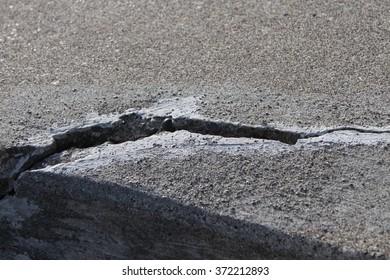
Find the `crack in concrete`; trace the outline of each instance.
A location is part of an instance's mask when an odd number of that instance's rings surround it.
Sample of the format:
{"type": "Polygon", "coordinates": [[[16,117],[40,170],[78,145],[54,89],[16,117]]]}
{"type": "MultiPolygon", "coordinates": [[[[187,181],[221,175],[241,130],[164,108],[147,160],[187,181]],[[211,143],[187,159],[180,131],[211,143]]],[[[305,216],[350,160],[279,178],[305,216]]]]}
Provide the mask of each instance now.
{"type": "Polygon", "coordinates": [[[302,134],[300,139],[306,139],[310,138],[319,137],[328,134],[341,131],[353,131],[361,133],[381,134],[390,133],[390,129],[384,129],[366,128],[362,128],[350,126],[342,126],[344,127],[340,127],[329,129],[324,130],[316,132],[308,133],[304,133],[302,134]]]}
{"type": "Polygon", "coordinates": [[[318,137],[327,134],[340,131],[355,131],[361,133],[374,133],[379,134],[386,133],[390,133],[390,130],[361,128],[353,127],[341,127],[312,132],[299,132],[274,128],[267,126],[254,126],[218,121],[214,121],[187,117],[157,116],[150,116],[146,117],[142,114],[138,112],[131,112],[120,116],[116,119],[108,121],[80,127],[74,127],[59,133],[53,135],[44,143],[23,145],[0,150],[0,160],[1,164],[0,173],[0,198],[15,191],[15,186],[21,174],[43,160],[52,155],[73,148],[86,148],[100,145],[106,142],[121,143],[129,141],[133,141],[150,136],[162,131],[175,132],[175,131],[184,130],[194,133],[206,135],[213,135],[225,137],[244,138],[252,138],[272,140],[291,145],[297,144],[298,140],[318,137]]]}

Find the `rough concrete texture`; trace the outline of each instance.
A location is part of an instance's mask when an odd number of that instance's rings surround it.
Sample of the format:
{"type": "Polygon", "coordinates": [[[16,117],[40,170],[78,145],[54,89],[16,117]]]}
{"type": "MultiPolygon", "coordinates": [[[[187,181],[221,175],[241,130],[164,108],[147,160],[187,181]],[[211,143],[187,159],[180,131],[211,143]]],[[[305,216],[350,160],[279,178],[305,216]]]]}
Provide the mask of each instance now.
{"type": "Polygon", "coordinates": [[[390,258],[390,156],[389,152],[390,106],[390,3],[386,1],[229,1],[38,1],[5,0],[0,5],[0,194],[11,193],[0,201],[0,257],[9,259],[161,258],[390,258]],[[298,134],[297,142],[289,144],[272,134],[257,133],[260,128],[298,134]],[[117,116],[129,116],[130,111],[141,117],[138,123],[117,116]],[[182,124],[179,119],[202,121],[194,125],[182,124]],[[256,134],[241,133],[244,125],[256,134]]]}

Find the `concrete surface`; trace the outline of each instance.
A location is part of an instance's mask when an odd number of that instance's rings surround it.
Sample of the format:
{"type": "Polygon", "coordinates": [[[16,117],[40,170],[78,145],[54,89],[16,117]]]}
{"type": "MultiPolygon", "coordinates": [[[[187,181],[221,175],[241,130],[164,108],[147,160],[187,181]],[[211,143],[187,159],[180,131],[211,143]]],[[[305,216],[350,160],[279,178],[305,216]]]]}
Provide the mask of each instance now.
{"type": "Polygon", "coordinates": [[[390,188],[389,183],[390,165],[389,144],[390,114],[390,3],[386,1],[194,1],[23,1],[8,0],[0,2],[0,136],[1,182],[3,193],[15,188],[15,195],[0,200],[1,258],[307,258],[390,258],[390,188]],[[201,135],[187,129],[167,132],[159,122],[155,132],[123,142],[95,143],[97,147],[78,147],[79,140],[61,151],[55,149],[52,136],[90,122],[105,124],[128,110],[139,113],[147,119],[147,115],[219,121],[229,124],[271,128],[303,134],[318,133],[317,137],[302,139],[292,145],[269,139],[256,139],[234,135],[218,136],[210,129],[201,135]]]}

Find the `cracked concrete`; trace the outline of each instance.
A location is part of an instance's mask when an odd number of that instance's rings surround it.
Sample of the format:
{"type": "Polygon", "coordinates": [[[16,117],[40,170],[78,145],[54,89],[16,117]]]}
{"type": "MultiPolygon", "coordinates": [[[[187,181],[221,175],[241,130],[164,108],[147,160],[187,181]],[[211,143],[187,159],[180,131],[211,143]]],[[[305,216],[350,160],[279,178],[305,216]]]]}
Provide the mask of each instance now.
{"type": "Polygon", "coordinates": [[[203,258],[302,258],[307,259],[390,258],[389,205],[390,56],[389,3],[382,1],[230,1],[154,1],[134,3],[126,0],[73,2],[36,0],[27,2],[8,0],[0,3],[0,20],[4,27],[0,32],[0,195],[9,194],[0,201],[0,258],[14,259],[203,258]]]}
{"type": "MultiPolygon", "coordinates": [[[[159,213],[159,219],[177,221],[180,225],[190,223],[192,227],[214,232],[233,240],[220,242],[244,242],[245,246],[253,245],[261,249],[262,253],[247,249],[245,253],[237,249],[237,256],[251,258],[388,258],[388,217],[386,209],[389,194],[387,189],[367,191],[360,181],[367,173],[351,180],[336,175],[329,184],[322,178],[330,179],[328,161],[319,163],[322,167],[312,172],[323,179],[313,185],[302,184],[302,178],[296,181],[285,165],[295,171],[297,157],[311,157],[311,164],[320,159],[314,155],[328,154],[329,159],[338,162],[341,154],[347,162],[344,168],[358,167],[356,157],[345,151],[358,150],[362,146],[368,149],[379,146],[386,152],[390,147],[390,131],[378,128],[343,127],[328,129],[310,129],[306,131],[289,131],[268,127],[216,122],[198,118],[189,118],[182,115],[194,109],[194,103],[189,109],[188,98],[164,101],[152,108],[115,116],[102,116],[83,125],[65,128],[47,137],[45,147],[41,142],[7,150],[8,158],[3,156],[3,180],[13,181],[2,190],[16,192],[16,196],[3,199],[5,203],[13,199],[30,200],[46,209],[34,216],[46,217],[53,209],[43,205],[41,199],[48,196],[68,201],[64,207],[74,212],[74,203],[89,204],[90,198],[106,205],[127,205],[125,212],[159,213]],[[287,181],[274,178],[267,183],[268,166],[272,162],[284,170],[271,170],[290,177],[287,181]],[[257,167],[239,175],[228,165],[244,160],[244,168],[257,167]],[[220,159],[224,162],[226,177],[244,182],[231,185],[221,178],[222,168],[217,166],[220,159]],[[198,163],[203,165],[205,161],[213,167],[210,171],[196,172],[198,163]],[[366,239],[363,244],[355,244],[357,236],[349,232],[357,232],[366,239]],[[78,184],[79,176],[93,179],[78,184]],[[166,165],[170,166],[168,174],[158,167],[166,165]],[[32,184],[40,186],[36,191],[31,189],[32,184]],[[102,185],[102,190],[96,190],[96,184],[102,185]],[[7,170],[12,170],[8,177],[4,176],[7,170]],[[157,203],[153,197],[164,198],[157,203]],[[335,224],[332,219],[343,221],[335,224]],[[132,173],[131,177],[125,175],[128,171],[132,173]],[[191,175],[182,177],[183,172],[191,175]],[[270,160],[264,165],[267,156],[270,160]],[[263,164],[258,165],[260,158],[263,164]]],[[[110,255],[104,255],[91,249],[88,243],[78,248],[84,252],[69,257],[123,258],[127,247],[120,249],[112,249],[110,255]]],[[[385,169],[389,168],[387,157],[378,157],[379,166],[373,173],[386,183],[389,179],[385,169]]],[[[40,258],[58,258],[58,254],[43,254],[41,245],[33,245],[28,253],[40,258]]],[[[133,248],[129,256],[151,258],[162,256],[159,250],[143,255],[133,248]]],[[[6,223],[19,221],[8,210],[3,213],[6,223]]],[[[202,257],[189,252],[184,243],[183,258],[202,257]]],[[[216,249],[212,256],[229,257],[216,249]]],[[[56,246],[47,244],[44,250],[54,251],[56,246]]],[[[49,219],[51,223],[61,222],[55,217],[49,219]]],[[[111,246],[112,241],[107,240],[103,247],[111,246]]],[[[79,246],[79,241],[72,241],[73,246],[79,246]]],[[[36,221],[33,226],[45,226],[36,221]]],[[[89,213],[98,210],[91,206],[89,213]]],[[[114,213],[108,212],[105,219],[114,213]]],[[[65,233],[56,233],[59,238],[65,233]]]]}
{"type": "MultiPolygon", "coordinates": [[[[308,139],[333,134],[329,138],[331,142],[334,134],[340,142],[345,141],[360,143],[364,140],[373,142],[377,141],[385,143],[390,139],[390,129],[378,128],[345,127],[317,130],[313,128],[307,131],[284,130],[268,126],[253,126],[196,118],[190,118],[182,114],[195,109],[196,103],[188,103],[196,99],[188,98],[162,101],[163,106],[159,105],[149,110],[144,109],[138,112],[130,112],[116,116],[103,116],[98,119],[90,120],[91,124],[59,129],[61,132],[48,135],[44,142],[29,143],[21,146],[1,150],[2,156],[0,174],[1,187],[0,192],[2,196],[13,191],[14,182],[20,174],[50,156],[72,148],[85,148],[100,145],[106,142],[117,143],[132,141],[150,136],[163,131],[175,132],[184,130],[190,132],[206,135],[215,135],[225,137],[265,139],[272,140],[292,145],[296,144],[301,139],[308,139]],[[338,132],[347,131],[343,138],[338,132]],[[380,134],[382,137],[373,137],[373,134],[380,134]],[[172,115],[175,110],[179,112],[172,115]],[[362,139],[362,133],[366,136],[362,139]]],[[[319,140],[315,139],[312,143],[319,140]]]]}

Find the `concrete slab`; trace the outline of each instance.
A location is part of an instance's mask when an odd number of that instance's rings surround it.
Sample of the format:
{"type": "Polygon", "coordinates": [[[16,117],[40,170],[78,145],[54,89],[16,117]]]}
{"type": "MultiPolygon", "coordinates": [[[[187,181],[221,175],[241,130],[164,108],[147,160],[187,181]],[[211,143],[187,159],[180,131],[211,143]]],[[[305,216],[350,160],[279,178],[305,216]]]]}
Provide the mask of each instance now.
{"type": "Polygon", "coordinates": [[[117,1],[24,1],[7,0],[0,3],[0,98],[0,194],[12,194],[0,200],[1,258],[385,258],[389,258],[389,205],[390,53],[390,4],[385,1],[226,1],[151,1],[147,2],[117,1]]]}

